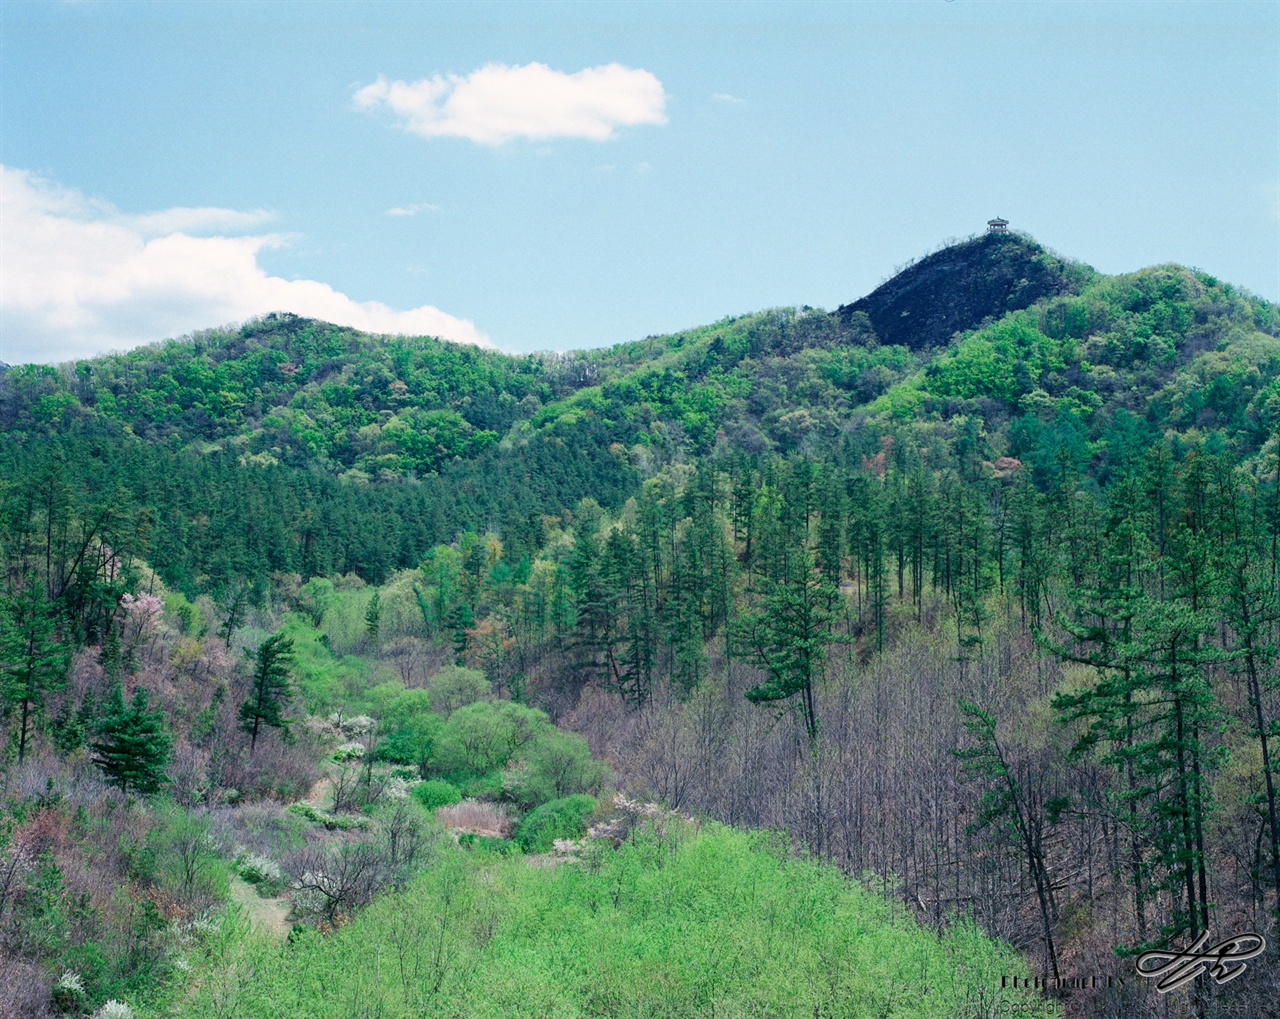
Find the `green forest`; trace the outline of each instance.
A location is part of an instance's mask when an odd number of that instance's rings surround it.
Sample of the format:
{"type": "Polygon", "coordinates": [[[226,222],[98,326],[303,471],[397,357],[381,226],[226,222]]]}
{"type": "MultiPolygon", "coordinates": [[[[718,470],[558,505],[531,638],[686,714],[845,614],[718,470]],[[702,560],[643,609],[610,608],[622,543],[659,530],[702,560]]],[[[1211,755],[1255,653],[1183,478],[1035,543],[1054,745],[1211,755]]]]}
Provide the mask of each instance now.
{"type": "Polygon", "coordinates": [[[64,366],[0,366],[0,656],[5,732],[0,769],[0,1015],[127,1017],[724,1016],[761,1017],[1268,1016],[1280,994],[1280,308],[1201,271],[1170,264],[1110,277],[1017,234],[991,234],[939,248],[850,306],[774,309],[594,351],[519,357],[427,338],[375,336],[285,314],[64,366]],[[1253,931],[1268,949],[1227,983],[1206,975],[1166,995],[1137,973],[1139,954],[1253,931]]]}

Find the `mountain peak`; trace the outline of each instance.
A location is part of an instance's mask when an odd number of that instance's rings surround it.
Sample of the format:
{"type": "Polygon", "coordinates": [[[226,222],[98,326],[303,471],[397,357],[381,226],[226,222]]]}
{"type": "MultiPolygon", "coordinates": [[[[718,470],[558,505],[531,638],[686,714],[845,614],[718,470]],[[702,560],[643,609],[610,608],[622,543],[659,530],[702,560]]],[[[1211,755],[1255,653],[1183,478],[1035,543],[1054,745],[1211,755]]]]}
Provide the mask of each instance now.
{"type": "Polygon", "coordinates": [[[946,247],[910,265],[866,296],[836,310],[841,323],[847,323],[855,312],[866,314],[882,343],[903,345],[917,350],[945,344],[954,333],[978,327],[985,319],[1030,306],[1042,298],[1079,289],[1080,273],[1070,264],[1047,251],[1030,237],[1016,232],[990,231],[984,235],[946,247]]]}

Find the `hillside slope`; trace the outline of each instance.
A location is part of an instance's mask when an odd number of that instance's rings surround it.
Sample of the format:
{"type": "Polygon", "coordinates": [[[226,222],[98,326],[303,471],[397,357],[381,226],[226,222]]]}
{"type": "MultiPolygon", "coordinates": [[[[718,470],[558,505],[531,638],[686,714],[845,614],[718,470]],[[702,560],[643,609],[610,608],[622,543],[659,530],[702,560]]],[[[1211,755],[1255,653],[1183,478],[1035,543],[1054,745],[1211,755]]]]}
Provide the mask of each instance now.
{"type": "Polygon", "coordinates": [[[976,328],[984,322],[1061,294],[1078,292],[1093,274],[1087,267],[1062,261],[1022,234],[989,234],[941,249],[910,265],[865,297],[839,308],[836,314],[846,324],[856,313],[865,313],[882,343],[900,344],[916,350],[944,345],[955,333],[976,328]]]}
{"type": "Polygon", "coordinates": [[[1027,237],[981,237],[937,251],[838,313],[778,308],[675,334],[577,354],[515,357],[431,339],[375,336],[291,316],[270,316],[228,333],[214,332],[60,367],[18,366],[0,376],[0,467],[22,479],[52,455],[86,498],[116,486],[152,509],[149,540],[173,583],[189,591],[221,587],[232,574],[356,572],[372,580],[419,561],[427,549],[464,529],[497,530],[518,549],[536,545],[543,515],[564,515],[586,498],[615,507],[664,464],[692,457],[803,453],[839,448],[852,457],[877,455],[883,437],[908,428],[917,446],[939,443],[971,466],[1009,456],[1035,464],[1039,479],[1060,454],[1100,478],[1149,437],[1168,433],[1192,445],[1205,439],[1244,458],[1257,452],[1280,420],[1280,309],[1203,273],[1166,265],[1112,278],[1053,256],[1027,237]],[[259,510],[274,519],[268,527],[243,526],[259,510]]]}
{"type": "MultiPolygon", "coordinates": [[[[426,881],[362,910],[374,891],[316,883],[344,860],[373,860],[389,887],[404,886],[397,792],[458,809],[459,853],[571,849],[610,773],[628,797],[737,826],[787,832],[790,852],[831,862],[942,934],[916,940],[939,976],[993,953],[951,939],[961,914],[1028,957],[1032,971],[1123,978],[1063,999],[1069,1019],[1155,1010],[1157,992],[1135,985],[1132,955],[1212,929],[1255,930],[1280,897],[1280,832],[1267,756],[1279,731],[1280,309],[1203,273],[1171,264],[1111,277],[1063,262],[1018,237],[967,242],[907,270],[859,310],[774,309],[594,352],[519,358],[418,338],[376,337],[288,316],[60,368],[16,367],[0,378],[0,646],[10,826],[0,803],[0,857],[21,847],[24,891],[0,920],[0,942],[21,946],[36,998],[61,971],[83,975],[94,1001],[157,986],[163,897],[126,929],[120,908],[166,886],[193,908],[223,887],[133,850],[140,830],[168,860],[207,806],[244,828],[219,835],[244,879],[296,876],[295,916],[343,929],[254,948],[230,925],[191,966],[193,999],[215,1011],[250,992],[213,981],[254,970],[263,1001],[290,998],[327,1017],[338,985],[356,1009],[471,1008],[474,997],[565,1014],[736,1011],[912,1011],[892,970],[872,988],[853,973],[823,1001],[806,993],[832,977],[861,904],[784,932],[772,898],[718,917],[699,909],[663,927],[672,896],[727,903],[708,860],[739,837],[688,842],[689,857],[664,836],[543,874],[518,861],[432,869],[426,881]],[[172,734],[171,813],[146,804],[120,827],[112,803],[68,776],[112,772],[102,735],[146,725],[156,781],[172,734]],[[647,965],[647,945],[691,959],[731,922],[769,931],[762,952],[675,973],[647,965]],[[411,924],[431,920],[435,962],[456,951],[458,981],[437,969],[426,1005],[386,960],[423,941],[411,924]],[[269,710],[270,658],[288,643],[297,697],[269,710]],[[316,787],[317,768],[328,769],[332,808],[279,805],[316,787]],[[530,937],[556,903],[566,907],[554,937],[530,937]],[[67,882],[44,870],[40,846],[52,847],[67,882]],[[458,903],[456,939],[435,923],[458,903]],[[82,794],[104,813],[72,821],[82,794]],[[776,970],[778,936],[798,951],[776,970]],[[315,983],[317,972],[351,974],[350,983],[315,983]],[[592,926],[628,934],[609,947],[592,926]],[[382,818],[355,815],[386,796],[382,818]]],[[[1260,962],[1226,991],[1231,1014],[1263,1015],[1280,968],[1260,962]]],[[[744,850],[756,863],[722,872],[740,892],[791,864],[744,850]]],[[[959,984],[914,1011],[933,1015],[970,997],[959,984]]]]}

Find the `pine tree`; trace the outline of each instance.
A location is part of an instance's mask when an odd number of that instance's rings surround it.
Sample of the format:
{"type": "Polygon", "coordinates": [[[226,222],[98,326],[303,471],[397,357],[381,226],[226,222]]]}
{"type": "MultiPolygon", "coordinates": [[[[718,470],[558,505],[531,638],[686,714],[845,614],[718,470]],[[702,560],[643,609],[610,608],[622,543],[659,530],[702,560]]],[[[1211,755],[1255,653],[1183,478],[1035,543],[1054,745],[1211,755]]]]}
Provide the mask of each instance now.
{"type": "Polygon", "coordinates": [[[463,601],[454,608],[451,618],[454,632],[454,643],[453,647],[455,664],[459,666],[465,666],[465,660],[468,638],[468,631],[474,626],[475,620],[473,611],[470,602],[463,601]]]}
{"type": "MultiPolygon", "coordinates": [[[[1055,620],[1071,639],[1071,644],[1056,643],[1035,623],[1038,642],[1060,658],[1094,667],[1098,679],[1092,687],[1055,695],[1053,707],[1064,712],[1061,721],[1087,719],[1088,727],[1070,753],[1074,759],[1084,758],[1096,748],[1102,752],[1098,763],[1114,766],[1126,784],[1116,795],[1130,839],[1129,866],[1139,938],[1146,942],[1151,811],[1146,802],[1156,791],[1141,780],[1139,773],[1143,752],[1138,740],[1145,681],[1139,670],[1141,651],[1135,643],[1135,628],[1148,603],[1143,586],[1145,562],[1152,556],[1144,529],[1137,487],[1131,479],[1115,483],[1109,497],[1110,512],[1096,546],[1092,565],[1055,620]]],[[[1030,587],[1041,583],[1030,570],[1030,587]]],[[[1041,564],[1050,556],[1032,552],[1041,564]]]]}
{"type": "Polygon", "coordinates": [[[130,706],[124,705],[121,687],[115,686],[107,713],[92,746],[95,760],[110,783],[118,786],[126,795],[131,792],[146,795],[159,791],[167,781],[165,771],[172,743],[172,739],[160,710],[148,711],[148,692],[142,687],[136,688],[130,706]]]}
{"type": "Polygon", "coordinates": [[[83,746],[90,730],[81,719],[80,715],[73,710],[71,700],[67,699],[59,713],[50,726],[50,733],[54,744],[61,753],[70,755],[83,746]]]}
{"type": "Polygon", "coordinates": [[[857,587],[860,613],[864,588],[867,605],[871,612],[877,650],[883,650],[885,633],[885,616],[888,603],[888,576],[885,565],[886,553],[886,499],[883,481],[868,470],[850,480],[848,542],[854,567],[860,575],[857,587]]]}
{"type": "Polygon", "coordinates": [[[956,484],[948,494],[949,512],[944,522],[944,532],[947,538],[947,564],[948,584],[956,623],[959,660],[963,669],[972,652],[980,654],[984,641],[983,627],[988,617],[985,601],[990,582],[989,536],[980,498],[976,488],[955,480],[956,484]]]}
{"type": "Polygon", "coordinates": [[[1036,627],[1040,624],[1047,593],[1052,551],[1046,539],[1045,515],[1041,497],[1034,484],[1031,470],[1023,467],[1018,470],[1008,502],[1008,540],[1015,555],[1014,576],[1023,623],[1036,627]]]}
{"type": "Polygon", "coordinates": [[[768,679],[744,692],[752,703],[787,702],[797,698],[809,738],[815,739],[819,730],[814,686],[825,658],[827,645],[833,640],[831,607],[838,596],[818,567],[816,551],[810,546],[804,515],[793,514],[776,498],[764,498],[761,503],[764,518],[760,546],[761,575],[758,582],[754,608],[743,611],[734,628],[735,654],[763,670],[768,679]]]}
{"type": "Polygon", "coordinates": [[[1212,733],[1219,730],[1220,713],[1204,673],[1206,666],[1220,662],[1224,656],[1205,641],[1213,626],[1212,619],[1180,602],[1160,602],[1142,623],[1139,639],[1140,665],[1145,680],[1149,735],[1141,743],[1140,772],[1151,784],[1167,788],[1168,794],[1155,800],[1155,848],[1167,875],[1166,887],[1176,896],[1186,892],[1186,913],[1179,906],[1166,933],[1172,936],[1188,928],[1193,938],[1208,927],[1207,859],[1203,831],[1212,807],[1211,788],[1204,778],[1204,772],[1222,763],[1224,750],[1210,741],[1212,733]]]}
{"type": "Polygon", "coordinates": [[[245,581],[239,581],[229,595],[224,609],[225,615],[218,629],[218,635],[224,638],[226,648],[230,648],[232,639],[236,631],[243,625],[249,605],[250,585],[245,581]]]}
{"type": "Polygon", "coordinates": [[[1234,560],[1223,569],[1219,582],[1223,589],[1224,613],[1235,635],[1234,646],[1230,649],[1237,669],[1244,672],[1247,682],[1251,734],[1258,742],[1261,754],[1272,863],[1271,867],[1276,913],[1280,917],[1280,822],[1277,815],[1277,795],[1275,771],[1275,741],[1280,735],[1280,720],[1268,716],[1264,708],[1264,694],[1275,688],[1280,681],[1273,670],[1280,653],[1274,635],[1280,612],[1272,593],[1268,565],[1253,554],[1252,543],[1248,537],[1239,535],[1231,547],[1237,552],[1234,560]]]}
{"type": "Polygon", "coordinates": [[[251,736],[251,755],[255,749],[260,727],[264,725],[287,730],[288,720],[281,715],[284,704],[292,697],[291,668],[294,660],[293,641],[284,634],[276,634],[263,642],[256,652],[252,692],[239,709],[240,727],[251,736]]]}
{"type": "Polygon", "coordinates": [[[24,761],[32,725],[43,706],[46,693],[60,686],[65,678],[70,660],[70,647],[57,635],[51,605],[40,584],[34,584],[0,603],[0,691],[6,713],[16,710],[19,714],[18,764],[24,761]]]}

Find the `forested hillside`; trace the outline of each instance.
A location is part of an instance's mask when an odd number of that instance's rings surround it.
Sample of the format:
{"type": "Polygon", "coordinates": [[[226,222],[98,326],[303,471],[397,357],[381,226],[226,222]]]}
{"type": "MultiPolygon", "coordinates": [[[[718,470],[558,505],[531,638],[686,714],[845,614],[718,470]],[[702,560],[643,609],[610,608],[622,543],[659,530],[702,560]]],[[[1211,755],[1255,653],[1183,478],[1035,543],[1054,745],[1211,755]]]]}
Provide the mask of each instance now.
{"type": "Polygon", "coordinates": [[[1280,995],[1280,764],[1280,309],[1199,271],[1169,265],[1107,277],[1018,235],[989,235],[939,249],[838,312],[781,308],[602,350],[518,358],[429,339],[371,336],[285,315],[72,365],[6,367],[0,380],[0,511],[7,746],[0,907],[11,1007],[84,1015],[114,997],[144,1014],[263,1015],[287,995],[300,1015],[536,1014],[595,1015],[991,1015],[1014,1000],[1076,1016],[1265,1015],[1280,995]],[[1262,932],[1271,945],[1238,979],[1159,995],[1133,969],[1143,949],[1262,932]],[[1033,994],[999,987],[1001,944],[1023,954],[1000,974],[1112,978],[1114,986],[1033,994]],[[870,983],[852,942],[893,929],[916,946],[870,983]],[[800,888],[825,889],[806,920],[783,907],[800,888]],[[290,939],[283,951],[253,910],[276,909],[290,939]],[[710,929],[742,930],[733,960],[710,929]],[[672,944],[692,961],[678,972],[660,962],[672,944]],[[719,824],[782,834],[742,837],[719,824]]]}

